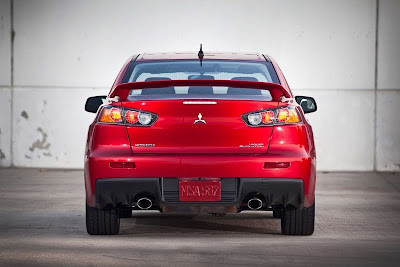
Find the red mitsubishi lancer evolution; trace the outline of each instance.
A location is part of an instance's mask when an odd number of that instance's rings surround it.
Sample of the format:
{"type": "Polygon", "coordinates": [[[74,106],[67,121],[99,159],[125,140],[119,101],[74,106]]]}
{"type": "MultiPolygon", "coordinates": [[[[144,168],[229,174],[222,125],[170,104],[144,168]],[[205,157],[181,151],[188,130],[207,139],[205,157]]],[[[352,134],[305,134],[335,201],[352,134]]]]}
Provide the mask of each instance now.
{"type": "Polygon", "coordinates": [[[314,230],[315,206],[316,156],[312,129],[304,114],[316,111],[317,107],[313,97],[298,96],[294,97],[278,65],[271,57],[262,54],[218,53],[204,53],[201,48],[198,53],[170,53],[133,55],[123,66],[108,96],[97,96],[87,99],[85,110],[97,114],[89,128],[85,156],[86,220],[87,232],[92,235],[107,235],[118,234],[120,227],[120,218],[132,217],[132,210],[156,210],[166,213],[194,214],[199,213],[217,214],[236,213],[243,211],[273,211],[274,218],[281,218],[281,232],[287,235],[311,235],[314,230]]]}

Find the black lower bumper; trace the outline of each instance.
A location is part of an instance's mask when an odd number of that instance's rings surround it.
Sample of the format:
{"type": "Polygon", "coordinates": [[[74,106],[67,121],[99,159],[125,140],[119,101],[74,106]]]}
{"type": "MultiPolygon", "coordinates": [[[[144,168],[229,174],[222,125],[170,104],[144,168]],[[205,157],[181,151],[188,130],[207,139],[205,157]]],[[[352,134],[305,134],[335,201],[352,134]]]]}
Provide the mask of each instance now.
{"type": "Polygon", "coordinates": [[[127,206],[132,207],[140,197],[147,197],[152,199],[155,208],[161,209],[165,211],[177,211],[183,207],[198,207],[197,212],[213,209],[226,210],[224,207],[234,207],[238,211],[247,209],[247,201],[256,195],[263,200],[263,210],[273,207],[280,206],[285,207],[289,205],[293,206],[297,208],[302,207],[304,199],[304,189],[303,180],[299,179],[279,178],[221,178],[221,200],[217,202],[179,202],[179,180],[176,178],[109,178],[97,180],[95,189],[96,197],[96,204],[98,208],[103,208],[110,205],[115,206],[127,206]],[[204,209],[208,207],[211,209],[204,209]]]}

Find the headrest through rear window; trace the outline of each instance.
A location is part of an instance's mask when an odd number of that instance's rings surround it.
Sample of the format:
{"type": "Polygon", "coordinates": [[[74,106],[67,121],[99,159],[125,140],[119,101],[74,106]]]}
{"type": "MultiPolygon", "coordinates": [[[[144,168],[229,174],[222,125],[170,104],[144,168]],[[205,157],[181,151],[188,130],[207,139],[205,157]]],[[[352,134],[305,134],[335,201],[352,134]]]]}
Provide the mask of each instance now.
{"type": "MultiPolygon", "coordinates": [[[[209,86],[190,86],[188,90],[188,94],[213,94],[213,87],[209,86]]],[[[190,80],[213,80],[215,79],[214,76],[208,75],[189,75],[188,78],[190,80]]]]}
{"type": "Polygon", "coordinates": [[[211,86],[190,86],[188,90],[188,94],[213,94],[213,87],[211,86]]]}
{"type": "Polygon", "coordinates": [[[239,81],[259,81],[254,77],[235,77],[230,80],[239,81]]]}
{"type": "MultiPolygon", "coordinates": [[[[169,94],[175,94],[175,90],[174,87],[168,87],[164,88],[154,88],[142,89],[142,91],[141,95],[150,95],[169,94]]],[[[144,81],[154,81],[167,80],[171,80],[170,78],[164,77],[152,77],[148,78],[144,81]]]]}
{"type": "Polygon", "coordinates": [[[215,80],[214,76],[208,75],[189,75],[188,78],[188,80],[215,80]]]}
{"type": "MultiPolygon", "coordinates": [[[[227,94],[236,95],[262,95],[261,90],[257,89],[236,88],[231,87],[229,87],[227,91],[227,94]]],[[[239,81],[259,81],[254,77],[235,77],[230,80],[239,81]]]]}
{"type": "Polygon", "coordinates": [[[145,80],[146,81],[152,81],[167,80],[171,80],[170,78],[166,77],[150,77],[145,80]]]}

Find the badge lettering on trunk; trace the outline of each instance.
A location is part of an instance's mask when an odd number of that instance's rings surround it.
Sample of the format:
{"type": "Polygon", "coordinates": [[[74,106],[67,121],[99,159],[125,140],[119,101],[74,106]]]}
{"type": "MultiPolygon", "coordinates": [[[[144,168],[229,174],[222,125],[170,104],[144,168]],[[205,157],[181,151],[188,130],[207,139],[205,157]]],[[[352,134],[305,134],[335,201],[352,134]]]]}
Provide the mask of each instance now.
{"type": "Polygon", "coordinates": [[[253,148],[257,147],[260,148],[264,147],[264,143],[250,143],[247,145],[239,145],[240,148],[253,148]]]}
{"type": "Polygon", "coordinates": [[[206,124],[206,121],[204,120],[202,120],[202,115],[200,112],[198,115],[198,119],[194,121],[194,125],[195,124],[202,122],[200,123],[206,124]]]}
{"type": "Polygon", "coordinates": [[[135,147],[155,147],[155,144],[135,144],[135,147]]]}

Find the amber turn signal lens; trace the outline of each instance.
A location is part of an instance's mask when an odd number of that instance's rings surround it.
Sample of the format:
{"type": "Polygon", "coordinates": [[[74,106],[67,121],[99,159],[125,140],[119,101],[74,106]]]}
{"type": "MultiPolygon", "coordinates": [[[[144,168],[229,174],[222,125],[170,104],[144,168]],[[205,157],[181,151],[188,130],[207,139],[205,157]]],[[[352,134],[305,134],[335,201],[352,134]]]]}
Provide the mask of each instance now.
{"type": "Polygon", "coordinates": [[[111,108],[104,108],[100,117],[99,121],[102,122],[113,123],[117,123],[122,122],[122,112],[120,108],[117,108],[113,107],[111,108]]]}
{"type": "Polygon", "coordinates": [[[300,118],[295,108],[281,108],[277,110],[277,112],[278,114],[276,119],[278,123],[293,123],[300,122],[300,118]]]}
{"type": "Polygon", "coordinates": [[[296,109],[295,108],[291,108],[287,110],[289,110],[289,117],[286,122],[287,123],[295,123],[300,122],[300,118],[298,113],[296,109]]]}

